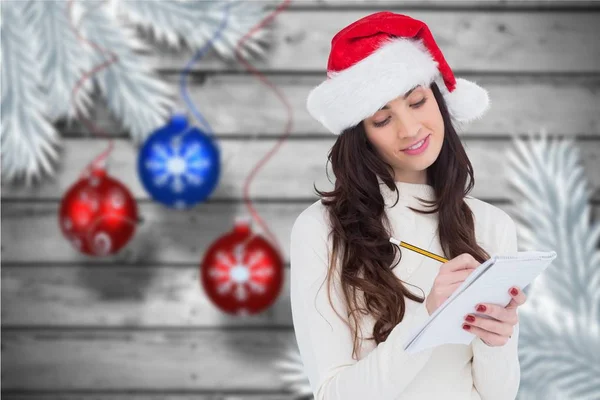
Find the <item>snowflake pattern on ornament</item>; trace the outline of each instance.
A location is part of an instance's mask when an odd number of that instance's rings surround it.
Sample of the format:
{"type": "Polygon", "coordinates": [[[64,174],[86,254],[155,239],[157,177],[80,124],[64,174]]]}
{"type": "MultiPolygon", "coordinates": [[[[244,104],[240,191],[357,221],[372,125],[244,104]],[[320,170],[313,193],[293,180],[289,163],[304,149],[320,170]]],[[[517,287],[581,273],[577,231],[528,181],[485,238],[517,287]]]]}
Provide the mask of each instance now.
{"type": "Polygon", "coordinates": [[[118,189],[113,189],[109,196],[110,201],[111,205],[115,210],[119,210],[123,208],[125,206],[126,200],[125,194],[120,190],[118,189]]]}
{"type": "Polygon", "coordinates": [[[152,148],[155,157],[147,161],[145,165],[147,169],[156,174],[153,182],[158,187],[168,186],[173,193],[181,193],[185,191],[186,185],[193,186],[201,186],[204,182],[203,176],[205,171],[211,167],[210,159],[201,156],[206,153],[199,142],[192,143],[182,152],[181,140],[172,140],[169,146],[159,143],[155,143],[152,148]]]}
{"type": "Polygon", "coordinates": [[[274,272],[270,265],[262,262],[265,255],[262,251],[257,251],[252,254],[247,264],[244,261],[245,251],[243,245],[237,245],[234,250],[235,262],[232,264],[226,252],[222,251],[218,252],[216,256],[218,264],[214,265],[209,268],[209,276],[214,280],[218,282],[217,291],[220,295],[229,295],[232,291],[238,301],[246,301],[251,293],[258,294],[264,294],[267,288],[263,283],[264,279],[272,276],[274,272]]]}
{"type": "Polygon", "coordinates": [[[100,231],[94,234],[92,245],[95,254],[104,256],[110,254],[112,246],[112,241],[109,235],[105,232],[100,231]]]}

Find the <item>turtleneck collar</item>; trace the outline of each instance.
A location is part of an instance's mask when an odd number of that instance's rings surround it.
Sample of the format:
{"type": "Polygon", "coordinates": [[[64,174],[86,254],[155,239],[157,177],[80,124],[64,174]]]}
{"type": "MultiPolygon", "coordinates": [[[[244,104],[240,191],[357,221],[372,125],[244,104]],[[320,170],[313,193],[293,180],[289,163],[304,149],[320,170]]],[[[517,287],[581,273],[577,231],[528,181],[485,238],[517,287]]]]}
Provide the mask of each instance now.
{"type": "Polygon", "coordinates": [[[383,197],[387,206],[392,207],[396,201],[396,196],[398,196],[398,202],[396,206],[400,205],[413,207],[414,208],[425,209],[428,207],[417,199],[420,198],[427,200],[434,200],[436,197],[434,187],[428,184],[413,183],[398,181],[394,182],[399,193],[397,194],[392,190],[390,190],[384,182],[378,177],[377,177],[381,191],[383,197]]]}

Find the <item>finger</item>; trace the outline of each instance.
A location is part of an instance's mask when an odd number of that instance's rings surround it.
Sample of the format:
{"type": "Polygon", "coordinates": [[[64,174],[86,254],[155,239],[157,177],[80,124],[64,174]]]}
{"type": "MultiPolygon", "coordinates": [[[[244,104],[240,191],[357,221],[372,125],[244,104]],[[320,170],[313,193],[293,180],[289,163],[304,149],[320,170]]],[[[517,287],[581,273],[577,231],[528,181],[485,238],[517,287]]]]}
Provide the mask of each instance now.
{"type": "Polygon", "coordinates": [[[509,309],[516,309],[519,305],[515,300],[513,297],[507,305],[506,308],[509,309]]]}
{"type": "Polygon", "coordinates": [[[468,314],[470,315],[465,316],[463,323],[472,326],[477,327],[496,334],[507,337],[512,335],[513,331],[513,324],[504,322],[494,319],[489,319],[476,316],[472,314],[468,314]]]}
{"type": "Polygon", "coordinates": [[[446,286],[446,289],[444,294],[446,297],[450,297],[462,283],[463,282],[457,282],[459,283],[455,283],[448,286],[446,286]]]}
{"type": "Polygon", "coordinates": [[[471,270],[476,268],[481,264],[477,260],[473,258],[473,256],[467,253],[464,253],[456,257],[443,264],[439,269],[445,272],[449,272],[461,270],[466,269],[471,270]]]}
{"type": "Polygon", "coordinates": [[[514,325],[518,322],[518,316],[516,308],[507,308],[494,304],[485,303],[481,303],[475,306],[475,312],[492,318],[496,320],[514,325]]]}
{"type": "Polygon", "coordinates": [[[465,330],[474,334],[482,340],[486,342],[487,345],[492,346],[503,346],[508,342],[509,338],[504,336],[499,335],[497,334],[475,326],[468,325],[467,323],[462,326],[469,326],[469,329],[465,329],[465,330]]]}
{"type": "Polygon", "coordinates": [[[514,309],[523,304],[526,302],[527,298],[526,294],[516,286],[509,289],[509,293],[512,298],[508,305],[505,307],[510,309],[514,309]]]}
{"type": "Polygon", "coordinates": [[[444,283],[448,284],[461,283],[471,274],[473,270],[471,269],[462,269],[464,270],[460,270],[447,273],[440,276],[440,280],[444,283]]]}

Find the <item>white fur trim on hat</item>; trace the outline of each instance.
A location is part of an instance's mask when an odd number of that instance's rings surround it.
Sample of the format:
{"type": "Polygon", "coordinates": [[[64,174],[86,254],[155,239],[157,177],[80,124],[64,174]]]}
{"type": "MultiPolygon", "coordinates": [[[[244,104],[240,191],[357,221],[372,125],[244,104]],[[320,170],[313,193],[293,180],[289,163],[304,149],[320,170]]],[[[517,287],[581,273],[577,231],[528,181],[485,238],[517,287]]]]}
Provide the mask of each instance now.
{"type": "Polygon", "coordinates": [[[371,116],[388,102],[399,96],[403,95],[410,89],[418,85],[428,86],[436,79],[447,103],[450,114],[459,122],[467,122],[483,114],[489,106],[489,98],[486,91],[474,83],[463,79],[457,79],[457,85],[452,93],[448,92],[438,69],[438,64],[420,40],[399,37],[389,39],[370,55],[344,70],[330,74],[328,78],[309,92],[306,105],[308,112],[332,133],[338,134],[371,116]]]}

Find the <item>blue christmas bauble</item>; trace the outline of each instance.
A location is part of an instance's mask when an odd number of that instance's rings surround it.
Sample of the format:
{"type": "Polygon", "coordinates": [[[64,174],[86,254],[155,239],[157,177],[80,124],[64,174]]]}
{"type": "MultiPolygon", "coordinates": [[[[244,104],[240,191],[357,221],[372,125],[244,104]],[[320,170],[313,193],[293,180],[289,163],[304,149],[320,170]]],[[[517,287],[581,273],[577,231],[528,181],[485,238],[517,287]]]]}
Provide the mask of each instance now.
{"type": "Polygon", "coordinates": [[[189,124],[185,115],[175,114],[170,119],[168,123],[151,134],[144,143],[138,155],[138,175],[144,187],[153,199],[170,207],[181,209],[191,207],[207,199],[216,187],[220,176],[220,151],[211,137],[196,127],[189,124]]]}

